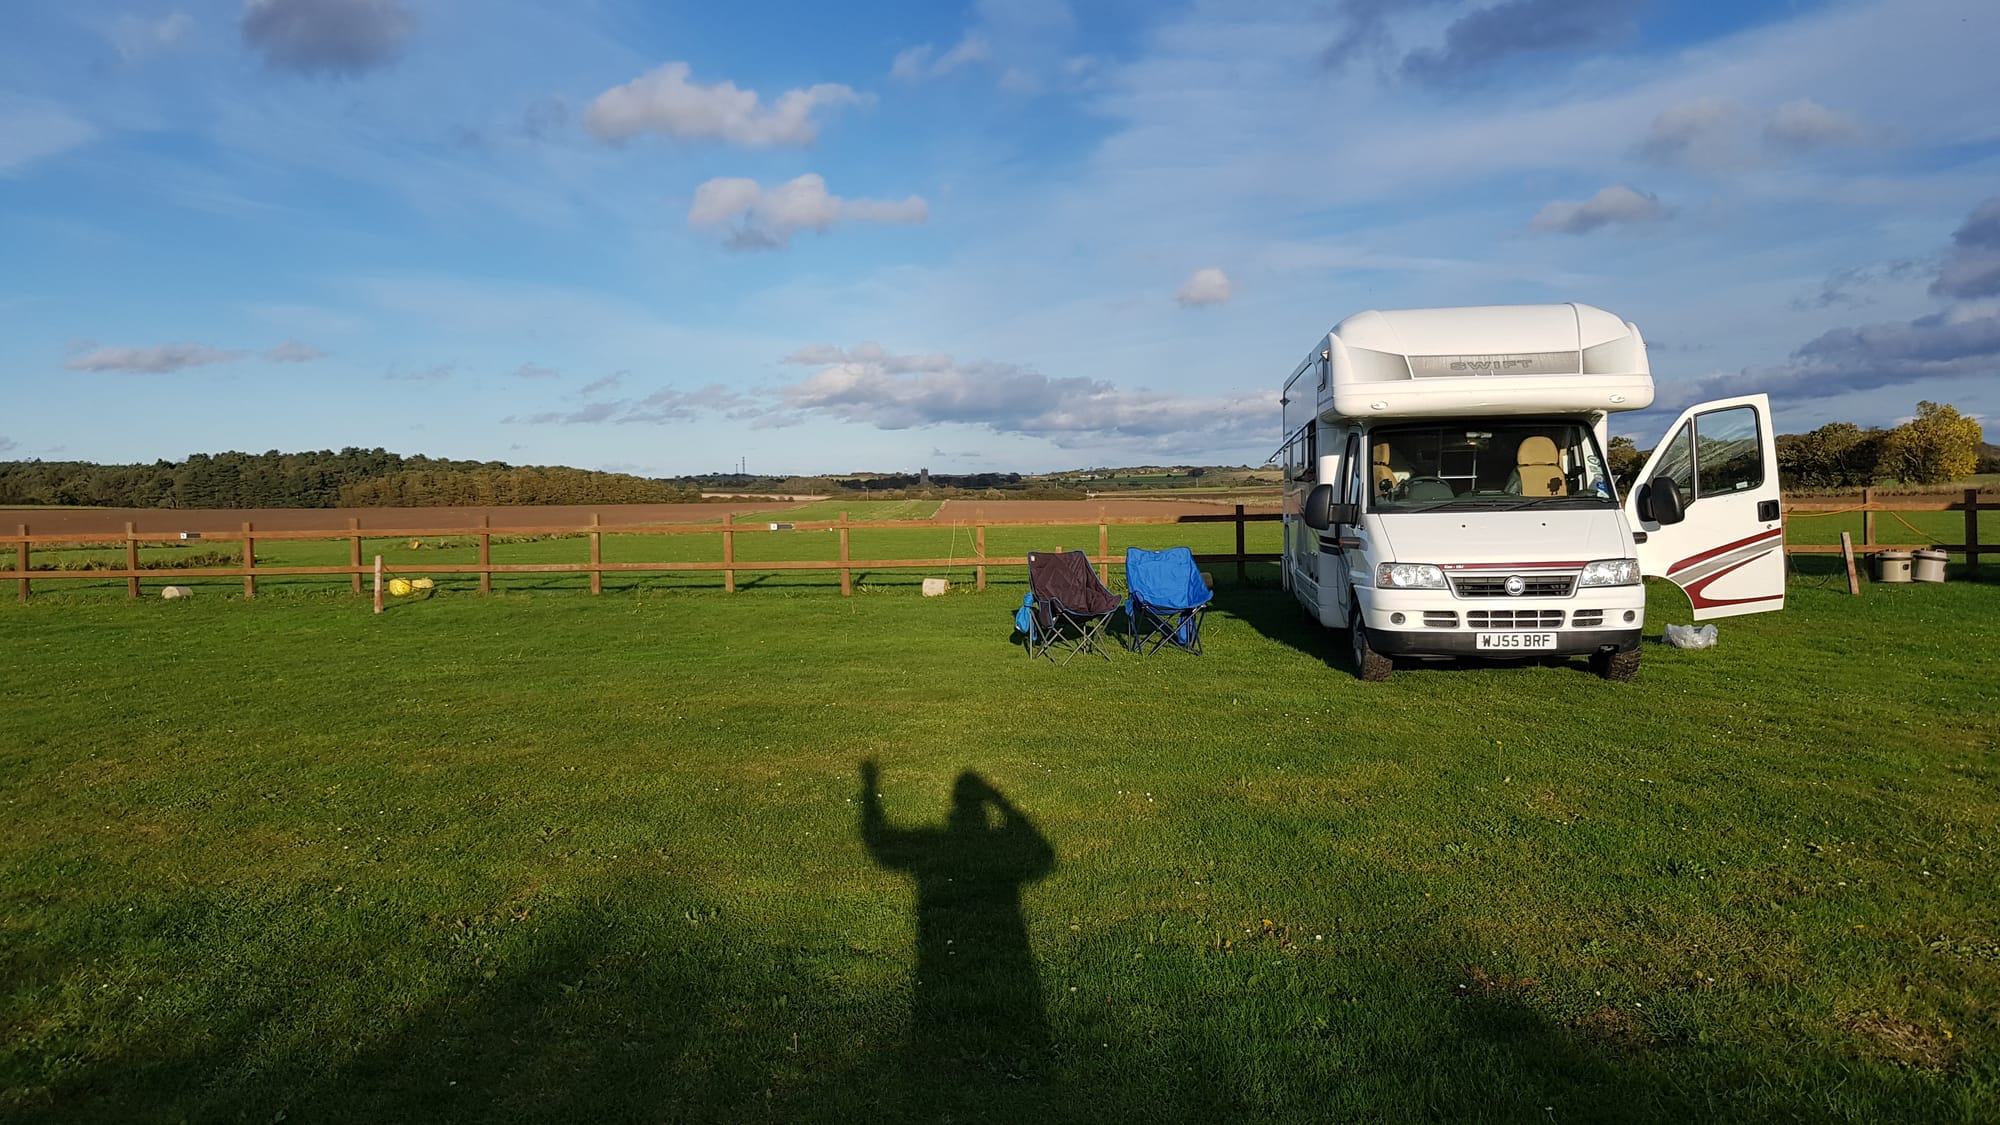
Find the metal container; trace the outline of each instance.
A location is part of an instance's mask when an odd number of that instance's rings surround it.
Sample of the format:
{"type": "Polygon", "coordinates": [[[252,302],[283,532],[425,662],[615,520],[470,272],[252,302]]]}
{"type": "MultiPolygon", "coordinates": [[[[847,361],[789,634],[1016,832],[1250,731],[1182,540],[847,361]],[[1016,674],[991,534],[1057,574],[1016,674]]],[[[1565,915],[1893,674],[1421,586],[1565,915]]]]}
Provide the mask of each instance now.
{"type": "Polygon", "coordinates": [[[1897,550],[1886,550],[1877,553],[1877,580],[1883,583],[1910,583],[1912,579],[1912,552],[1897,550]]]}
{"type": "Polygon", "coordinates": [[[1946,565],[1948,558],[1947,551],[1935,547],[1914,552],[1913,577],[1916,582],[1941,583],[1946,581],[1946,565]]]}

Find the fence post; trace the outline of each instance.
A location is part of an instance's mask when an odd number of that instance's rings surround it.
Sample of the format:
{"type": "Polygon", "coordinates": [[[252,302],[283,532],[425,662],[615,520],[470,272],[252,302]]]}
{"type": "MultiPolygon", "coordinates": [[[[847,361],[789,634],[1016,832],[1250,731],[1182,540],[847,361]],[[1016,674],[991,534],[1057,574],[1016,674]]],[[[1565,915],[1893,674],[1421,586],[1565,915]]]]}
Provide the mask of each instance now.
{"type": "Polygon", "coordinates": [[[975,567],[976,590],[986,590],[987,574],[984,562],[986,554],[986,527],[983,521],[983,511],[975,509],[975,517],[978,522],[975,532],[975,554],[981,563],[975,567]]]}
{"type": "Polygon", "coordinates": [[[363,576],[362,545],[359,533],[359,522],[357,517],[350,517],[348,521],[349,536],[351,577],[351,593],[358,595],[363,592],[363,576]]]}
{"type": "Polygon", "coordinates": [[[1100,505],[1099,518],[1098,574],[1100,582],[1108,587],[1109,555],[1108,525],[1105,508],[1100,505]]]}
{"type": "Polygon", "coordinates": [[[31,551],[28,525],[21,523],[18,527],[19,540],[17,554],[17,569],[24,575],[19,581],[19,600],[24,603],[30,599],[30,580],[25,576],[30,569],[31,551]]]}
{"type": "Polygon", "coordinates": [[[841,564],[841,591],[843,596],[852,596],[851,570],[846,565],[850,560],[848,520],[848,513],[843,510],[840,514],[839,535],[839,560],[841,564]]]}
{"type": "Polygon", "coordinates": [[[1864,545],[1873,545],[1875,541],[1875,513],[1873,509],[1874,499],[1872,487],[1863,487],[1862,492],[1863,518],[1862,527],[1862,541],[1864,545]]]}
{"type": "Polygon", "coordinates": [[[485,596],[492,592],[492,578],[490,549],[491,545],[490,514],[482,515],[481,528],[479,539],[480,593],[485,596]]]}
{"type": "Polygon", "coordinates": [[[383,611],[383,558],[379,554],[374,557],[373,580],[373,612],[380,615],[383,611]]]}
{"type": "Polygon", "coordinates": [[[245,600],[252,599],[256,596],[256,581],[254,572],[255,562],[255,552],[251,521],[242,522],[242,560],[245,600]]]}
{"type": "Polygon", "coordinates": [[[1859,596],[1861,592],[1858,579],[1851,533],[1843,530],[1840,534],[1842,553],[1845,564],[1848,587],[1851,596],[1859,596]]]}
{"type": "Polygon", "coordinates": [[[1247,582],[1246,535],[1245,505],[1239,503],[1234,506],[1235,528],[1236,573],[1239,584],[1247,582]]]}
{"type": "Polygon", "coordinates": [[[599,526],[599,515],[593,511],[591,518],[592,530],[589,535],[590,551],[590,567],[591,573],[590,586],[592,595],[601,594],[601,533],[595,529],[599,526]]]}
{"type": "MultiPolygon", "coordinates": [[[[1966,488],[1966,578],[1973,579],[1980,577],[1980,490],[1976,488],[1966,488]]],[[[29,583],[22,583],[23,588],[29,583]]]]}
{"type": "Polygon", "coordinates": [[[734,593],[736,589],[735,573],[732,566],[734,559],[733,543],[734,533],[730,529],[733,524],[733,513],[725,512],[722,518],[723,530],[722,534],[725,592],[734,593]]]}
{"type": "Polygon", "coordinates": [[[125,523],[126,549],[126,569],[135,573],[128,576],[128,598],[136,600],[140,597],[140,584],[136,572],[138,568],[138,550],[134,523],[129,521],[125,523]]]}

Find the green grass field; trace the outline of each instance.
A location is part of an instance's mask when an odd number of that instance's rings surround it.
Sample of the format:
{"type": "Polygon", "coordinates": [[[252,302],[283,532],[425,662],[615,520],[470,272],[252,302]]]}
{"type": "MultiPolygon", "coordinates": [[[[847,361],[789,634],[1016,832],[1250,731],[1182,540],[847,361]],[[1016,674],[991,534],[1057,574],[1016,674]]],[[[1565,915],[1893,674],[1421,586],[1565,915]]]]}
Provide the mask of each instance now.
{"type": "MultiPolygon", "coordinates": [[[[127,603],[114,588],[41,585],[28,605],[0,604],[0,1118],[19,1122],[1488,1120],[1501,1121],[1990,1121],[2000,1114],[2000,644],[2000,585],[1795,587],[1785,613],[1722,621],[1719,648],[1691,653],[1649,644],[1637,684],[1606,684],[1576,664],[1404,669],[1385,685],[1357,684],[1339,663],[1344,638],[1307,625],[1261,566],[1242,587],[1224,571],[1202,658],[1172,652],[1051,667],[1007,641],[1018,585],[922,600],[897,579],[843,600],[819,574],[735,594],[635,578],[591,599],[567,576],[481,598],[459,582],[377,617],[341,586],[283,585],[248,603],[220,584],[188,601],[127,603]],[[861,778],[878,764],[879,820],[861,778]]],[[[1649,630],[1687,617],[1684,599],[1660,588],[1649,630]]],[[[581,540],[518,546],[578,555],[581,540]]]]}

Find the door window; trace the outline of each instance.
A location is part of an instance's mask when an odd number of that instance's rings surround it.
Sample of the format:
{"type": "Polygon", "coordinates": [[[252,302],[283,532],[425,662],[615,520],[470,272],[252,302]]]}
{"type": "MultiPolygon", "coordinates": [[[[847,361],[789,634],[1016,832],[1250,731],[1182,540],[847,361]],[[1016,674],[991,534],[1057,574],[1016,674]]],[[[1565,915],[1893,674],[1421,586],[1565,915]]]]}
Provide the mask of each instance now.
{"type": "Polygon", "coordinates": [[[1694,419],[1697,449],[1695,497],[1732,493],[1755,488],[1763,484],[1763,469],[1756,410],[1749,406],[1739,406],[1700,415],[1694,419]]]}
{"type": "Polygon", "coordinates": [[[1670,479],[1685,495],[1693,484],[1694,444],[1692,438],[1692,423],[1682,425],[1661,455],[1651,480],[1670,479]]]}

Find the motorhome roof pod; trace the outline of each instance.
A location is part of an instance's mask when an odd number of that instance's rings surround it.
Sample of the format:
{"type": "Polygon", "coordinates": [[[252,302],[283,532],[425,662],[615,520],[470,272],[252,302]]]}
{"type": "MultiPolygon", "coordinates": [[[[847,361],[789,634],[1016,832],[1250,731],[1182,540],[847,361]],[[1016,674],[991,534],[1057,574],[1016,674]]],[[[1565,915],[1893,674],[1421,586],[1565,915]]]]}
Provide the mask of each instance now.
{"type": "MultiPolygon", "coordinates": [[[[1319,355],[1307,361],[1317,374],[1316,403],[1320,414],[1354,419],[1439,417],[1484,414],[1603,413],[1644,409],[1653,403],[1654,387],[1644,342],[1636,326],[1603,310],[1579,304],[1367,311],[1345,318],[1324,338],[1319,355]]],[[[1288,407],[1304,388],[1294,385],[1286,395],[1288,407]]]]}

